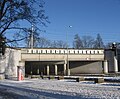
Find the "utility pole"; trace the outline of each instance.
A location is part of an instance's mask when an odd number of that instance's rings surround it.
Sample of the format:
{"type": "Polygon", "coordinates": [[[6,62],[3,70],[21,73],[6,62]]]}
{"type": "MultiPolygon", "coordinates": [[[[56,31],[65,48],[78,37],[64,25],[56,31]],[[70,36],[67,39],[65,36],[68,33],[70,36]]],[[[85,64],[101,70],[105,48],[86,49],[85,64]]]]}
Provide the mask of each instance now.
{"type": "Polygon", "coordinates": [[[30,36],[30,48],[32,49],[34,46],[34,29],[33,24],[32,24],[30,36]]]}
{"type": "MultiPolygon", "coordinates": [[[[68,54],[69,56],[68,47],[68,31],[66,34],[67,47],[67,76],[71,75],[70,74],[70,70],[69,63],[68,54]]],[[[72,28],[72,26],[69,26],[69,28],[72,28]]]]}

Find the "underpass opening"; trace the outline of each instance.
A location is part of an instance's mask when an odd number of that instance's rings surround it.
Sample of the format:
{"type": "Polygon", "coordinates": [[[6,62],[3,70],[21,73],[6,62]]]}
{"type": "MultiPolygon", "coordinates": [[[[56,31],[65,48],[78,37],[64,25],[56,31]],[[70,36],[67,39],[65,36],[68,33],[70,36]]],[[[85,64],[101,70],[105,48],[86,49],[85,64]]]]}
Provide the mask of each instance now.
{"type": "Polygon", "coordinates": [[[25,75],[45,75],[45,65],[40,63],[41,62],[30,61],[26,61],[25,64],[25,75]]]}
{"type": "Polygon", "coordinates": [[[64,65],[62,64],[57,64],[58,62],[59,61],[55,62],[57,61],[48,62],[50,61],[26,61],[25,64],[25,73],[26,77],[29,75],[55,75],[55,67],[56,63],[57,65],[57,70],[56,68],[57,75],[63,75],[64,67],[64,65]]]}

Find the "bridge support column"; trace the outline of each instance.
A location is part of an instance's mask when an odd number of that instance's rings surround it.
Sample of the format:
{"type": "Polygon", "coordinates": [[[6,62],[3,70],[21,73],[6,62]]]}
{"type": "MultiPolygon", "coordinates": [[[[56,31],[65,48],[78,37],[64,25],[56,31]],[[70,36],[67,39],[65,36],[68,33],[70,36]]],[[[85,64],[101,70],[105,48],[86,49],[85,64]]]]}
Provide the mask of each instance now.
{"type": "Polygon", "coordinates": [[[47,65],[47,75],[49,75],[49,65],[47,65]]]}
{"type": "Polygon", "coordinates": [[[108,72],[108,61],[106,59],[104,62],[104,73],[107,74],[108,72]]]}
{"type": "Polygon", "coordinates": [[[118,71],[118,63],[117,56],[114,56],[114,72],[117,73],[118,71]]]}
{"type": "Polygon", "coordinates": [[[57,75],[57,65],[55,65],[55,75],[57,75]]]}
{"type": "Polygon", "coordinates": [[[40,74],[39,65],[37,68],[37,74],[40,74]]]}
{"type": "Polygon", "coordinates": [[[30,74],[31,76],[33,72],[32,71],[32,66],[30,64],[30,74]]]}
{"type": "Polygon", "coordinates": [[[69,61],[67,59],[66,64],[66,75],[69,76],[70,76],[70,70],[69,61]]]}
{"type": "Polygon", "coordinates": [[[67,64],[65,62],[64,67],[64,75],[66,75],[66,68],[67,64]]]}

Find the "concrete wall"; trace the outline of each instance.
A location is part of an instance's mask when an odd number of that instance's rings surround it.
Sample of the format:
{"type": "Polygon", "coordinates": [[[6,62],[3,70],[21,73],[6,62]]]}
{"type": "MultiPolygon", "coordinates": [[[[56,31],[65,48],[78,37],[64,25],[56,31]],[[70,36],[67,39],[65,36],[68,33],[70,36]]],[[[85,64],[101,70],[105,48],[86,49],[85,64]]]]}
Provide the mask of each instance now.
{"type": "Polygon", "coordinates": [[[106,50],[105,53],[105,59],[108,60],[108,71],[109,73],[114,72],[114,57],[113,59],[114,55],[114,51],[110,50],[106,50]]]}
{"type": "Polygon", "coordinates": [[[5,71],[5,63],[6,61],[4,56],[0,56],[0,80],[6,78],[4,77],[5,71]]]}
{"type": "Polygon", "coordinates": [[[17,66],[19,66],[19,62],[21,59],[21,50],[7,48],[6,51],[5,55],[1,57],[4,57],[0,59],[0,73],[1,73],[5,76],[13,77],[17,77],[17,66]]]}
{"type": "Polygon", "coordinates": [[[93,61],[94,62],[90,61],[86,62],[88,61],[81,61],[79,62],[71,62],[70,67],[71,75],[74,74],[99,74],[103,73],[103,66],[101,65],[103,65],[102,61],[97,62],[93,61]]]}

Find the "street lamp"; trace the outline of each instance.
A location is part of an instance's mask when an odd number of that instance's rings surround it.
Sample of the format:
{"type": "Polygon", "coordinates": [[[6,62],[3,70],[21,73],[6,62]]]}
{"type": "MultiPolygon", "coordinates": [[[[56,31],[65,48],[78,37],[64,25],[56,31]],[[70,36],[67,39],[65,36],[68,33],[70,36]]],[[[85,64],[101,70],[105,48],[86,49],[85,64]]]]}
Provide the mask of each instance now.
{"type": "MultiPolygon", "coordinates": [[[[69,64],[68,55],[69,55],[68,48],[68,31],[66,34],[67,47],[67,76],[71,75],[70,74],[69,64]]],[[[69,28],[72,28],[72,26],[69,26],[69,28]]]]}
{"type": "Polygon", "coordinates": [[[114,50],[114,56],[116,56],[117,52],[116,54],[117,50],[116,51],[117,47],[117,43],[115,42],[113,42],[111,46],[110,46],[112,50],[113,52],[114,50]]]}
{"type": "Polygon", "coordinates": [[[30,37],[29,46],[32,50],[34,46],[34,28],[33,24],[32,24],[30,32],[30,37]]]}
{"type": "Polygon", "coordinates": [[[112,49],[114,52],[114,72],[117,73],[118,71],[118,59],[117,48],[120,43],[113,42],[112,45],[112,49]]]}

